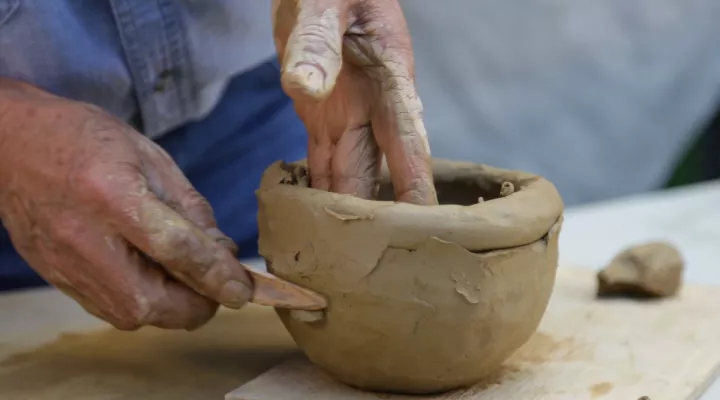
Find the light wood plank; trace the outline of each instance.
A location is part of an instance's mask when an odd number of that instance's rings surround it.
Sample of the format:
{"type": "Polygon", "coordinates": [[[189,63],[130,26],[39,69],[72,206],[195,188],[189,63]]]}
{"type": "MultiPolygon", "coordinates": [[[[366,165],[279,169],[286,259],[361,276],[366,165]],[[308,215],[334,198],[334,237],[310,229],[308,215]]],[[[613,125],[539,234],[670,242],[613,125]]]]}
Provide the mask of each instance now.
{"type": "MultiPolygon", "coordinates": [[[[717,374],[720,355],[720,287],[685,286],[677,298],[658,301],[596,300],[594,271],[581,269],[560,269],[556,286],[550,305],[538,331],[504,366],[496,375],[470,389],[457,391],[432,398],[451,400],[587,400],[610,399],[634,400],[646,395],[652,400],[693,400],[698,398],[717,374]]],[[[225,400],[298,400],[302,399],[325,400],[418,399],[414,397],[381,395],[354,390],[336,382],[301,357],[287,361],[227,395],[225,400]]]]}

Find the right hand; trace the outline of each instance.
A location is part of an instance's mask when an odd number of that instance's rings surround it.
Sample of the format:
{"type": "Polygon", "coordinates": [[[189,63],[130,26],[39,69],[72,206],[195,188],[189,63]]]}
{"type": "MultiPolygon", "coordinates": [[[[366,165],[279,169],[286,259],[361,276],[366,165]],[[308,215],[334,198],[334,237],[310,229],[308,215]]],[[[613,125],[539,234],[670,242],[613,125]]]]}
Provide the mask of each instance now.
{"type": "Polygon", "coordinates": [[[386,160],[397,201],[435,206],[438,202],[433,180],[430,150],[422,117],[422,105],[415,86],[414,61],[410,37],[402,10],[397,0],[273,0],[273,23],[276,48],[282,59],[282,82],[284,90],[292,99],[298,115],[305,125],[309,135],[307,160],[312,188],[374,199],[377,193],[383,154],[386,160]]]}
{"type": "Polygon", "coordinates": [[[133,330],[145,325],[176,329],[195,329],[214,316],[219,304],[239,309],[252,295],[252,284],[246,272],[234,256],[235,244],[218,230],[211,206],[191,185],[168,154],[157,145],[121,121],[93,106],[59,98],[22,83],[0,79],[0,216],[17,251],[43,278],[76,300],[89,312],[123,330],[133,330]]]}

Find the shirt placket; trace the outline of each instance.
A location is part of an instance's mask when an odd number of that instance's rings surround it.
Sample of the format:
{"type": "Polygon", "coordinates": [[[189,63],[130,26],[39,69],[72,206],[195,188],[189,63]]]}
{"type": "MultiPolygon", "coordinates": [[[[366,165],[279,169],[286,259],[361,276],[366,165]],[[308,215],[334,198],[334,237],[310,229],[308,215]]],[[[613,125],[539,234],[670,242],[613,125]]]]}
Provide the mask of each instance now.
{"type": "Polygon", "coordinates": [[[175,127],[184,120],[184,116],[190,114],[195,99],[191,67],[188,56],[188,50],[180,12],[175,1],[171,0],[110,0],[114,11],[127,63],[133,79],[142,119],[144,132],[151,137],[156,137],[175,127]]]}

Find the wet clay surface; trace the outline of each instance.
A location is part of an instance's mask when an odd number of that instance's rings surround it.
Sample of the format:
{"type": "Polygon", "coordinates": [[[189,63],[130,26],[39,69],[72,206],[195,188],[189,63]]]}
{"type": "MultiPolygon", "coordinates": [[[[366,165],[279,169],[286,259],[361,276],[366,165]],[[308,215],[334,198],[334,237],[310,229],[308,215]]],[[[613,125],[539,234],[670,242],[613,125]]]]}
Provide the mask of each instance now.
{"type": "Polygon", "coordinates": [[[598,296],[604,297],[660,298],[674,295],[681,289],[684,267],[684,261],[679,251],[674,245],[664,242],[649,242],[630,247],[619,253],[605,268],[598,272],[597,278],[598,284],[598,296]]]}
{"type": "Polygon", "coordinates": [[[222,399],[229,390],[257,376],[296,352],[294,344],[271,309],[249,306],[238,312],[221,313],[206,326],[194,332],[170,331],[147,328],[133,333],[110,330],[93,333],[64,335],[54,342],[35,350],[19,354],[0,361],[0,399],[55,400],[59,399],[166,400],[222,399]]]}
{"type": "MultiPolygon", "coordinates": [[[[562,220],[562,201],[551,183],[535,175],[472,164],[435,160],[433,172],[440,206],[422,206],[385,200],[373,201],[310,189],[303,165],[276,163],[266,171],[259,193],[260,252],[268,261],[268,270],[281,277],[326,296],[329,305],[323,316],[277,311],[297,344],[313,362],[343,382],[367,390],[402,393],[436,393],[470,385],[494,373],[509,356],[529,339],[543,316],[553,286],[557,264],[557,249],[562,220]]],[[[385,178],[380,190],[381,199],[394,193],[385,178]]]]}

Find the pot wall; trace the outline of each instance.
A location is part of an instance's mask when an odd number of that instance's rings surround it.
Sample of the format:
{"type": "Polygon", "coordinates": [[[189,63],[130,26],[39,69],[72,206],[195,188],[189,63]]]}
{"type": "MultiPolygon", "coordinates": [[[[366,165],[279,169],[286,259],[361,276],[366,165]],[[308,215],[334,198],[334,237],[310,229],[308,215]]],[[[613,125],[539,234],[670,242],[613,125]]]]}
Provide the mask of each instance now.
{"type": "MultiPolygon", "coordinates": [[[[553,287],[558,258],[558,239],[562,222],[561,207],[553,217],[555,221],[542,236],[529,243],[502,249],[471,251],[448,239],[454,233],[445,225],[437,225],[434,233],[414,242],[393,237],[403,230],[385,229],[392,217],[378,225],[377,211],[393,205],[378,205],[375,201],[370,208],[343,207],[344,202],[354,202],[358,199],[280,183],[273,171],[259,192],[260,251],[271,273],[327,296],[329,303],[322,320],[311,322],[295,317],[295,312],[278,309],[278,314],[298,345],[313,362],[344,383],[364,389],[389,392],[418,393],[439,392],[475,383],[497,370],[503,361],[528,340],[537,327],[546,309],[553,287]]],[[[488,235],[487,224],[477,223],[477,236],[488,235]]],[[[442,213],[454,213],[457,207],[431,206],[442,213]]],[[[514,196],[493,200],[495,209],[514,196]]],[[[467,224],[465,229],[471,240],[473,224],[467,224]]],[[[412,227],[411,219],[399,223],[412,227]]]]}

